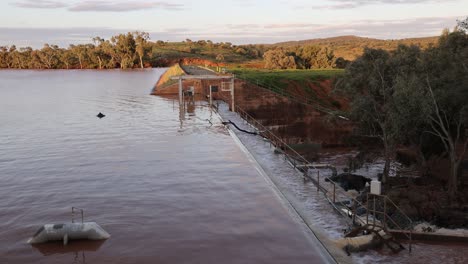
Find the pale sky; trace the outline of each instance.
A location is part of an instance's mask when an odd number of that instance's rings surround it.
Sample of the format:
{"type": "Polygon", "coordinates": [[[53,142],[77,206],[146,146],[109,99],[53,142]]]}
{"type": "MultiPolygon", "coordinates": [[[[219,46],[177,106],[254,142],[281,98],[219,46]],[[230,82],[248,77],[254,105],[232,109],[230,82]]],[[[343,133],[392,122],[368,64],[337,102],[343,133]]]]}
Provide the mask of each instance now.
{"type": "Polygon", "coordinates": [[[0,0],[0,45],[9,45],[41,47],[45,43],[56,44],[65,47],[72,43],[89,43],[92,37],[99,36],[107,39],[114,34],[137,30],[149,32],[152,40],[179,41],[189,38],[193,40],[208,39],[218,42],[227,41],[237,44],[258,43],[272,43],[291,40],[299,40],[346,35],[353,35],[384,39],[396,39],[439,35],[444,28],[454,28],[457,19],[465,19],[468,15],[468,0],[284,0],[200,0],[194,1],[184,0],[37,0],[0,0]]]}

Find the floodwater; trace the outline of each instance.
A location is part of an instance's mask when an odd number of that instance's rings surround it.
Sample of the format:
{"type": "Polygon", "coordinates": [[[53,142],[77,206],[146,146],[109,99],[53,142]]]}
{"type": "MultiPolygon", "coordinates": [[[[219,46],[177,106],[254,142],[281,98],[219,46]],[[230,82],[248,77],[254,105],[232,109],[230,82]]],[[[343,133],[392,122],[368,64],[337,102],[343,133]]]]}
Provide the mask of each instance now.
{"type": "Polygon", "coordinates": [[[0,263],[321,263],[325,261],[315,239],[293,216],[283,202],[222,125],[216,115],[200,102],[184,120],[179,120],[179,107],[173,100],[148,95],[163,69],[137,71],[0,71],[0,263]],[[85,221],[95,221],[111,234],[111,238],[102,242],[73,241],[67,246],[55,243],[33,247],[25,242],[42,224],[59,223],[71,221],[71,206],[83,208],[85,221]],[[101,120],[95,117],[100,111],[107,116],[101,120]]]}

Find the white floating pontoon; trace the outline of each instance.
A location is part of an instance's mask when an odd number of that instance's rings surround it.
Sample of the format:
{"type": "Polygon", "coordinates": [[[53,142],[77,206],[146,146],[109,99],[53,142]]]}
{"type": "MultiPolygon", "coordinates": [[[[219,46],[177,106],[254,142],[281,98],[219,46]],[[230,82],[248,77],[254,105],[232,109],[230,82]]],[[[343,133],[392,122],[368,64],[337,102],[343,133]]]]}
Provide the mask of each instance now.
{"type": "MultiPolygon", "coordinates": [[[[63,240],[64,245],[68,244],[68,240],[84,239],[93,240],[102,240],[110,238],[110,234],[100,227],[97,223],[93,222],[83,222],[83,210],[79,209],[82,215],[82,223],[75,223],[72,217],[72,223],[54,224],[46,224],[40,228],[28,242],[30,244],[43,243],[51,241],[59,241],[63,240]]],[[[72,212],[73,216],[76,208],[72,208],[72,212]]]]}

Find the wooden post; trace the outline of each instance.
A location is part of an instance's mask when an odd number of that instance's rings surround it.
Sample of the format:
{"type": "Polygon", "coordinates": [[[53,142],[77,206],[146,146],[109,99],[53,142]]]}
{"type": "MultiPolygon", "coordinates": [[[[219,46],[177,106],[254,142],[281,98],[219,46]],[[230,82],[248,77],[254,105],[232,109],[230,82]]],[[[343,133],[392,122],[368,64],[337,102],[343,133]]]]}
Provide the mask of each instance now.
{"type": "Polygon", "coordinates": [[[235,88],[234,90],[235,82],[235,77],[234,74],[231,80],[231,97],[232,107],[232,111],[235,112],[235,105],[234,92],[235,88]]]}

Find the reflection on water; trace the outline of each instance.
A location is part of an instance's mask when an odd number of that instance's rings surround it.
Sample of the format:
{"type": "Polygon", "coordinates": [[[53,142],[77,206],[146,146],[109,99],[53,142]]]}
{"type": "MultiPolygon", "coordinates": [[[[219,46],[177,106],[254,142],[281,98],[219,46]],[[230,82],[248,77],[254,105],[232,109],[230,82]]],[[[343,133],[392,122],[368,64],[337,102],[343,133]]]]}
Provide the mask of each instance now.
{"type": "Polygon", "coordinates": [[[31,246],[45,256],[48,256],[56,254],[60,254],[77,253],[74,255],[84,255],[84,251],[85,252],[94,252],[98,250],[105,242],[105,240],[96,241],[84,240],[75,240],[70,242],[65,246],[61,241],[45,243],[41,244],[32,244],[31,246]],[[78,254],[82,252],[83,254],[78,254]]]}
{"type": "Polygon", "coordinates": [[[186,107],[189,113],[180,116],[177,100],[147,95],[163,70],[117,71],[0,71],[0,219],[0,263],[130,263],[322,263],[319,253],[252,165],[231,138],[215,114],[200,102],[186,107]],[[59,244],[32,246],[25,242],[41,226],[47,223],[60,223],[70,220],[69,212],[72,206],[85,209],[86,221],[95,221],[111,234],[111,238],[99,245],[89,241],[72,241],[65,247],[59,244]],[[99,111],[107,115],[102,119],[95,117],[99,111]]]}

